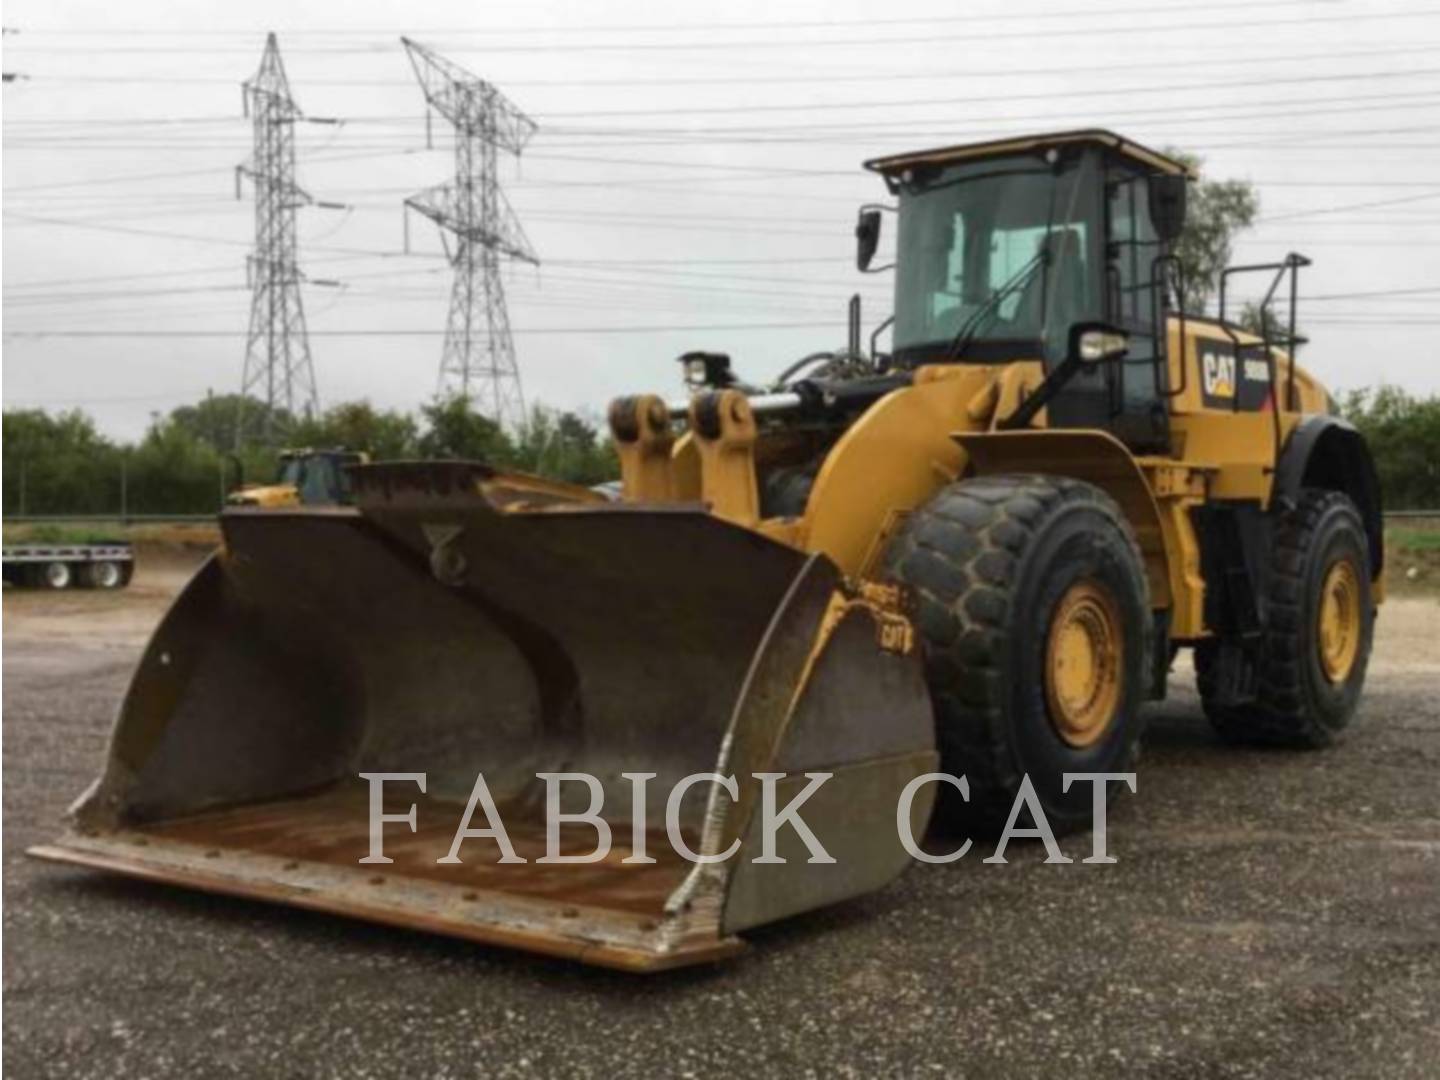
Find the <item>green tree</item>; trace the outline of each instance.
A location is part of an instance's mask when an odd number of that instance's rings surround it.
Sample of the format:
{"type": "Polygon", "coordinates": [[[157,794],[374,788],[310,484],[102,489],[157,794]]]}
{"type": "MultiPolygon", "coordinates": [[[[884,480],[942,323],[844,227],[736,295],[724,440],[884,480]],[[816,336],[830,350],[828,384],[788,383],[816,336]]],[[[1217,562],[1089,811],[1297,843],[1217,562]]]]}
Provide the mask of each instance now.
{"type": "MultiPolygon", "coordinates": [[[[245,425],[253,432],[260,431],[267,408],[264,402],[254,398],[237,394],[209,395],[196,403],[175,408],[169,413],[169,422],[192,437],[207,444],[218,452],[230,452],[235,446],[238,425],[243,414],[245,425]]],[[[282,429],[288,427],[291,419],[285,410],[277,410],[276,419],[282,429]]]]}
{"type": "MultiPolygon", "coordinates": [[[[1245,301],[1235,321],[1243,329],[1262,337],[1268,336],[1270,343],[1283,346],[1290,333],[1290,326],[1288,316],[1276,311],[1273,303],[1263,309],[1255,301],[1245,301]]],[[[1297,322],[1295,329],[1296,338],[1304,336],[1297,322]]]]}
{"type": "MultiPolygon", "coordinates": [[[[79,411],[51,414],[36,409],[4,412],[3,498],[5,512],[111,515],[120,512],[122,474],[127,494],[125,506],[132,513],[210,513],[238,482],[269,482],[276,474],[276,451],[254,443],[237,452],[231,450],[239,396],[212,397],[156,417],[139,443],[121,446],[102,437],[89,416],[79,411]]],[[[457,397],[423,406],[420,420],[407,412],[377,409],[367,401],[340,403],[316,417],[293,422],[287,435],[291,445],[364,449],[380,460],[420,457],[477,460],[588,486],[618,476],[618,459],[595,419],[537,405],[516,432],[507,431],[457,397]]]]}
{"type": "Polygon", "coordinates": [[[538,405],[533,407],[527,420],[516,435],[515,464],[520,469],[551,478],[587,486],[615,478],[619,472],[618,459],[609,439],[601,436],[598,426],[573,412],[562,412],[538,405]]]}
{"type": "Polygon", "coordinates": [[[230,457],[168,417],[154,422],[145,436],[129,454],[129,509],[137,513],[207,513],[219,509],[226,490],[236,479],[230,465],[230,457]]]}
{"type": "Polygon", "coordinates": [[[1386,506],[1395,509],[1431,509],[1440,507],[1440,395],[1420,399],[1395,386],[1383,385],[1377,388],[1352,391],[1339,398],[1340,412],[1365,436],[1375,461],[1386,506]]]}
{"type": "MultiPolygon", "coordinates": [[[[1217,290],[1221,271],[1231,262],[1233,235],[1254,223],[1260,207],[1259,196],[1252,182],[1239,180],[1215,181],[1202,176],[1191,185],[1187,200],[1186,226],[1174,250],[1182,266],[1185,284],[1183,302],[1185,311],[1201,315],[1217,290]]],[[[1204,161],[1198,155],[1170,148],[1165,152],[1201,174],[1204,161]]]]}
{"type": "Polygon", "coordinates": [[[366,451],[378,460],[396,460],[414,456],[417,452],[418,427],[414,418],[403,412],[376,409],[367,399],[334,405],[319,416],[297,422],[290,430],[289,441],[294,446],[338,448],[366,451]]]}
{"type": "Polygon", "coordinates": [[[427,458],[475,460],[498,466],[512,465],[516,452],[510,438],[499,424],[475,411],[468,400],[460,395],[436,400],[421,409],[425,428],[417,443],[420,456],[427,458]]]}
{"type": "Polygon", "coordinates": [[[120,508],[121,450],[100,435],[89,415],[77,410],[49,414],[41,410],[6,410],[3,419],[3,500],[6,513],[114,513],[120,508]]]}

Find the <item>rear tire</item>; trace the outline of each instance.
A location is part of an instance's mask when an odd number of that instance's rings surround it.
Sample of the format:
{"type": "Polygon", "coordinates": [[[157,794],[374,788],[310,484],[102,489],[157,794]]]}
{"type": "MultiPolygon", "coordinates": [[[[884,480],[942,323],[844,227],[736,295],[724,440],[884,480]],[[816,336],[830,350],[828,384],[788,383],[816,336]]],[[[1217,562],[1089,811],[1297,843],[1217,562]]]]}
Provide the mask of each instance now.
{"type": "Polygon", "coordinates": [[[1123,512],[1102,490],[1077,480],[1039,475],[1001,475],[951,483],[911,516],[886,553],[886,574],[916,592],[916,615],[936,717],[942,770],[968,778],[972,794],[967,804],[950,785],[943,785],[938,819],[951,828],[992,833],[1005,825],[1024,777],[1028,774],[1046,818],[1057,832],[1090,826],[1094,794],[1088,782],[1062,791],[1062,773],[1132,771],[1137,760],[1151,660],[1153,629],[1144,564],[1123,512]]]}
{"type": "Polygon", "coordinates": [[[1256,700],[1253,704],[1221,705],[1215,702],[1216,643],[1206,642],[1195,649],[1197,684],[1206,714],[1221,735],[1229,741],[1311,748],[1329,745],[1348,724],[1359,701],[1372,644],[1374,615],[1367,534],[1355,504],[1341,492],[1306,488],[1293,509],[1281,515],[1276,524],[1267,597],[1267,623],[1256,658],[1256,700]]]}
{"type": "Polygon", "coordinates": [[[69,563],[57,561],[43,564],[37,575],[37,582],[41,587],[53,590],[61,590],[69,588],[73,584],[74,576],[73,570],[69,563]]]}
{"type": "Polygon", "coordinates": [[[96,561],[85,566],[83,572],[84,582],[87,587],[104,590],[121,588],[125,583],[125,575],[121,564],[113,561],[96,561]]]}

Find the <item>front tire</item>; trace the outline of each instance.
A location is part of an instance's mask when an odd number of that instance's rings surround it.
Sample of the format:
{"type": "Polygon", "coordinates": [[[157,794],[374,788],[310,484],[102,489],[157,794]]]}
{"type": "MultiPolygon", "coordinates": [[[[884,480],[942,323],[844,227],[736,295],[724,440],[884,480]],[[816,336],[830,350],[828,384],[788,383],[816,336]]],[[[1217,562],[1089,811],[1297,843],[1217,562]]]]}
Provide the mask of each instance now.
{"type": "Polygon", "coordinates": [[[1063,791],[1063,773],[1132,771],[1137,758],[1151,657],[1153,629],[1144,564],[1123,512],[1102,490],[1084,482],[1051,476],[1001,475],[951,483],[911,516],[887,552],[886,573],[917,593],[917,619],[935,711],[942,769],[970,780],[970,802],[963,802],[949,785],[943,786],[940,814],[948,827],[991,832],[1005,825],[1024,777],[1029,776],[1045,816],[1058,832],[1090,826],[1093,802],[1091,785],[1078,783],[1063,791]]]}
{"type": "Polygon", "coordinates": [[[74,576],[72,566],[66,562],[55,561],[46,563],[42,566],[38,575],[38,582],[42,587],[52,590],[61,590],[69,588],[73,582],[74,576]]]}
{"type": "Polygon", "coordinates": [[[1222,736],[1231,741],[1314,748],[1329,745],[1347,727],[1359,702],[1372,645],[1374,614],[1367,533],[1355,504],[1341,492],[1305,489],[1294,508],[1282,514],[1276,524],[1267,595],[1267,622],[1255,659],[1257,671],[1256,698],[1254,704],[1222,705],[1215,702],[1216,643],[1206,642],[1196,649],[1197,680],[1206,714],[1222,736]]]}

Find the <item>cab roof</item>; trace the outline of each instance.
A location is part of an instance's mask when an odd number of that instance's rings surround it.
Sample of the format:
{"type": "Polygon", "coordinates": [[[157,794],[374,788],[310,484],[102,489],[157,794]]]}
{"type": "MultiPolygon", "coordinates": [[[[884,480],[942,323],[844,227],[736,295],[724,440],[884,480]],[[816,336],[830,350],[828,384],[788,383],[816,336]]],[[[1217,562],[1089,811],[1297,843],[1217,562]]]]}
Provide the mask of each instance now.
{"type": "Polygon", "coordinates": [[[1182,162],[1103,129],[1084,129],[1072,131],[1003,139],[898,154],[869,160],[864,163],[865,168],[887,175],[918,165],[939,165],[1040,151],[1063,145],[1085,144],[1103,147],[1129,158],[1151,171],[1194,178],[1194,171],[1182,162]]]}

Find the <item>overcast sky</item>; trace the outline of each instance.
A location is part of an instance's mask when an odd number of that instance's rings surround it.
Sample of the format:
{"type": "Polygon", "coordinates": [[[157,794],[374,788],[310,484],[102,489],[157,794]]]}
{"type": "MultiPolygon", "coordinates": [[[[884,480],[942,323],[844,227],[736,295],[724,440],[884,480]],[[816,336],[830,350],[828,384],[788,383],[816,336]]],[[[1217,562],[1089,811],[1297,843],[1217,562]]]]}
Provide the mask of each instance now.
{"type": "Polygon", "coordinates": [[[442,121],[426,150],[423,100],[397,38],[408,34],[498,85],[541,126],[522,160],[504,164],[504,186],[543,264],[506,271],[526,398],[599,412],[619,392],[679,390],[676,354],[694,347],[730,351],[741,372],[764,377],[803,353],[843,343],[846,297],[864,292],[868,327],[888,314],[890,278],[853,272],[855,205],[884,195],[859,162],[878,153],[1077,126],[1109,126],[1142,142],[1197,151],[1213,177],[1253,179],[1262,195],[1262,223],[1239,244],[1237,260],[1267,260],[1298,249],[1316,260],[1302,280],[1301,322],[1313,340],[1303,358],[1332,388],[1390,381],[1427,394],[1440,388],[1440,5],[1412,0],[1084,0],[726,3],[228,2],[9,0],[4,9],[3,161],[4,405],[85,408],[114,436],[141,435],[152,414],[240,384],[248,310],[243,260],[254,233],[250,202],[234,200],[234,168],[250,151],[239,86],[257,68],[267,29],[277,31],[294,96],[306,115],[345,123],[299,127],[299,181],[316,197],[351,209],[301,211],[301,268],[344,287],[306,286],[305,300],[322,403],[365,397],[382,406],[413,408],[434,394],[450,279],[434,226],[414,217],[411,254],[403,254],[401,199],[448,177],[451,142],[442,121]],[[124,335],[34,337],[35,332],[125,331],[124,335]]]}

